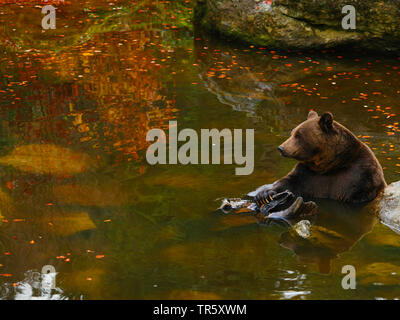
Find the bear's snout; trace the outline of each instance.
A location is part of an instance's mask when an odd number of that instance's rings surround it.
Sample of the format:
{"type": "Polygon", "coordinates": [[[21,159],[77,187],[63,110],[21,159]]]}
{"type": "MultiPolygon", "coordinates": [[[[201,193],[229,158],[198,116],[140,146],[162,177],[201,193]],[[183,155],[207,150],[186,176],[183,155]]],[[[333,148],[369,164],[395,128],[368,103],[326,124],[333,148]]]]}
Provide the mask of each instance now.
{"type": "Polygon", "coordinates": [[[287,157],[287,153],[286,155],[285,150],[283,146],[282,145],[278,147],[278,149],[282,156],[287,157]]]}

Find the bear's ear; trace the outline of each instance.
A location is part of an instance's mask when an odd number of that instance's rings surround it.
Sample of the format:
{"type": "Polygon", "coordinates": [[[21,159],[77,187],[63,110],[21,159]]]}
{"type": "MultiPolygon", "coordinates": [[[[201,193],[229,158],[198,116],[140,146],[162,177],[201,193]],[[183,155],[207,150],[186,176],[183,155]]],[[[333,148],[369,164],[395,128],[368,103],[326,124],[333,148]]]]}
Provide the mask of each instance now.
{"type": "Polygon", "coordinates": [[[333,127],[333,116],[330,112],[326,112],[320,117],[319,124],[319,125],[324,132],[327,133],[334,133],[336,132],[334,128],[333,127]]]}
{"type": "Polygon", "coordinates": [[[309,111],[307,119],[311,119],[317,117],[318,117],[317,111],[316,113],[314,110],[310,110],[310,113],[309,111]]]}

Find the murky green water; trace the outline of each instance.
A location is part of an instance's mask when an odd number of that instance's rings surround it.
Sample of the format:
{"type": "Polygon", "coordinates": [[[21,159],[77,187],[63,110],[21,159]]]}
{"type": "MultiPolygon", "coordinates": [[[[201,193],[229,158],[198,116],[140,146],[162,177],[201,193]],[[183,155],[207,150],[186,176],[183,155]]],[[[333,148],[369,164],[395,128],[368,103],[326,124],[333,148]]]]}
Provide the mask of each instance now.
{"type": "Polygon", "coordinates": [[[363,299],[400,297],[400,237],[369,215],[352,213],[329,203],[316,223],[319,231],[315,243],[299,241],[280,226],[261,227],[250,217],[226,216],[216,212],[221,198],[239,196],[286,174],[295,162],[281,158],[276,149],[294,126],[305,119],[309,109],[333,112],[335,117],[371,146],[383,165],[387,183],[400,180],[399,124],[400,64],[397,58],[370,57],[333,52],[275,52],[265,48],[242,46],[202,35],[191,26],[191,2],[88,1],[79,3],[57,5],[57,29],[42,31],[40,3],[1,5],[0,108],[0,210],[3,217],[0,227],[0,282],[2,298],[21,298],[22,287],[33,286],[33,296],[45,295],[39,290],[38,273],[46,265],[53,265],[58,273],[53,298],[96,299],[220,298],[225,299],[363,299]],[[152,128],[167,128],[169,120],[177,120],[179,128],[255,129],[255,170],[251,176],[235,176],[234,165],[148,165],[145,159],[147,131],[152,128]],[[341,268],[349,263],[357,269],[357,290],[343,290],[341,268]]]}

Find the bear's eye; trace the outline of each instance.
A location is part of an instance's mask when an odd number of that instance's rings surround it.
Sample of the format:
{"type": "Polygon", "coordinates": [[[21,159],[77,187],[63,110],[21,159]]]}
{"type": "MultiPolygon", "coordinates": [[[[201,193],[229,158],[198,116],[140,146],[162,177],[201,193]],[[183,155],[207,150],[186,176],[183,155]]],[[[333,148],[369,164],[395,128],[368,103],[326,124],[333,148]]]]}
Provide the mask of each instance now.
{"type": "Polygon", "coordinates": [[[296,132],[295,135],[295,137],[296,139],[300,139],[302,135],[301,134],[300,132],[296,132]]]}

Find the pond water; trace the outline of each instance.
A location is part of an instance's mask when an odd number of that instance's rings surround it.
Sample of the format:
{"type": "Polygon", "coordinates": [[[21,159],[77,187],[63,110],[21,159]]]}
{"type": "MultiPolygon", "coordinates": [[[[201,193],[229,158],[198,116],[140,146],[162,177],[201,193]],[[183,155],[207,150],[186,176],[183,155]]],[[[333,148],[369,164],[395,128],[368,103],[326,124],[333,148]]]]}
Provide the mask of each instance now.
{"type": "Polygon", "coordinates": [[[224,197],[238,197],[286,174],[294,164],[293,160],[282,158],[275,148],[288,137],[291,129],[305,119],[309,110],[328,111],[372,148],[383,166],[387,183],[400,180],[399,120],[400,66],[398,57],[367,56],[349,52],[322,51],[288,52],[237,44],[202,34],[191,24],[192,3],[188,1],[89,1],[57,3],[56,30],[41,29],[41,3],[32,1],[0,5],[1,36],[0,77],[0,251],[0,296],[5,299],[27,297],[63,299],[362,299],[400,298],[400,237],[370,215],[353,213],[330,203],[316,223],[318,233],[314,242],[301,241],[281,226],[261,227],[252,217],[225,215],[215,211],[224,197]],[[145,156],[147,131],[152,128],[167,128],[170,120],[177,120],[179,128],[255,129],[255,169],[250,176],[235,176],[235,165],[148,165],[145,156]],[[56,268],[56,289],[50,294],[40,289],[39,273],[46,264],[56,268]],[[357,269],[357,290],[344,290],[341,285],[343,266],[351,264],[357,269]]]}

